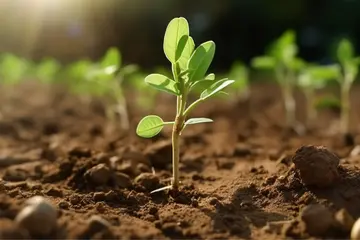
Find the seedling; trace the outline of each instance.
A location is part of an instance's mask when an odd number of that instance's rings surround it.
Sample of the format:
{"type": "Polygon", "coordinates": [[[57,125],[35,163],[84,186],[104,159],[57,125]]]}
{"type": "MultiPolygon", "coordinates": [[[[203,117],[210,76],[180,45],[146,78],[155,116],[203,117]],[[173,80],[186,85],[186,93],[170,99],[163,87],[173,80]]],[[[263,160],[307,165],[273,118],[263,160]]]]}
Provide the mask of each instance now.
{"type": "Polygon", "coordinates": [[[293,90],[296,84],[296,75],[303,65],[303,62],[298,58],[296,56],[298,52],[298,48],[296,44],[296,36],[294,31],[288,30],[282,35],[271,45],[267,55],[265,56],[255,57],[252,61],[252,66],[258,69],[263,69],[274,70],[276,79],[281,88],[283,100],[284,105],[286,114],[286,126],[289,128],[295,128],[299,125],[296,122],[295,114],[296,106],[295,100],[293,94],[293,90]]]}
{"type": "Polygon", "coordinates": [[[338,78],[339,69],[337,65],[324,66],[308,65],[302,69],[299,75],[298,80],[298,84],[303,92],[307,102],[306,106],[307,112],[307,125],[310,126],[315,120],[317,116],[316,104],[315,99],[315,94],[317,90],[325,87],[329,80],[336,79],[338,78]]]}
{"type": "Polygon", "coordinates": [[[174,121],[164,122],[159,116],[151,115],[144,117],[139,123],[135,132],[140,136],[146,138],[150,138],[158,134],[165,125],[173,125],[172,136],[172,153],[173,175],[171,185],[166,187],[155,190],[153,192],[161,191],[167,189],[177,189],[179,185],[179,144],[180,136],[185,127],[189,125],[200,123],[213,122],[208,118],[194,118],[188,119],[189,115],[198,105],[221,91],[227,86],[233,83],[234,80],[223,79],[215,82],[215,74],[205,75],[213,59],[215,52],[215,43],[212,41],[208,41],[199,45],[194,51],[195,45],[193,40],[189,35],[189,25],[185,18],[181,17],[172,19],[167,27],[164,38],[163,49],[167,59],[171,62],[173,79],[157,73],[151,74],[145,78],[145,82],[158,90],[163,91],[176,96],[177,101],[176,108],[176,116],[174,121]],[[189,105],[187,104],[188,96],[194,86],[202,83],[204,87],[204,91],[200,94],[200,98],[193,102],[189,105]]]}
{"type": "Polygon", "coordinates": [[[358,73],[358,67],[360,63],[360,57],[355,57],[355,54],[352,43],[348,39],[344,39],[340,41],[337,50],[337,55],[340,66],[340,74],[339,81],[341,90],[340,97],[341,105],[340,126],[340,130],[344,135],[349,133],[350,109],[350,90],[353,83],[358,73]]]}
{"type": "Polygon", "coordinates": [[[232,84],[232,88],[236,90],[236,95],[234,95],[243,99],[248,99],[250,95],[249,80],[249,75],[247,67],[241,62],[240,61],[236,61],[232,65],[228,75],[230,76],[228,77],[235,80],[234,84],[232,84]]]}
{"type": "Polygon", "coordinates": [[[80,61],[69,70],[69,72],[77,81],[72,88],[76,93],[84,93],[93,96],[107,97],[112,102],[109,104],[105,104],[105,108],[106,114],[109,120],[114,121],[117,113],[120,117],[121,126],[124,130],[128,130],[129,126],[129,122],[126,99],[123,92],[122,85],[124,78],[138,69],[135,65],[128,65],[121,68],[121,55],[118,49],[113,47],[108,50],[103,58],[98,63],[94,64],[87,61],[80,61]]]}
{"type": "Polygon", "coordinates": [[[13,86],[21,82],[22,81],[29,68],[29,63],[24,59],[12,54],[4,54],[1,56],[0,63],[0,83],[4,85],[13,86]]]}
{"type": "MultiPolygon", "coordinates": [[[[13,97],[13,93],[16,85],[23,81],[28,71],[30,63],[24,59],[13,54],[5,53],[0,56],[0,86],[7,89],[2,93],[5,98],[9,97],[13,97]]],[[[3,110],[7,108],[11,111],[11,107],[9,105],[5,106],[2,106],[3,110]]],[[[2,114],[0,112],[0,118],[2,118],[2,114]]]]}
{"type": "Polygon", "coordinates": [[[34,73],[36,78],[43,83],[47,83],[45,84],[51,83],[55,81],[59,72],[61,68],[61,67],[60,63],[56,60],[52,58],[45,58],[35,67],[35,71],[34,73]]]}

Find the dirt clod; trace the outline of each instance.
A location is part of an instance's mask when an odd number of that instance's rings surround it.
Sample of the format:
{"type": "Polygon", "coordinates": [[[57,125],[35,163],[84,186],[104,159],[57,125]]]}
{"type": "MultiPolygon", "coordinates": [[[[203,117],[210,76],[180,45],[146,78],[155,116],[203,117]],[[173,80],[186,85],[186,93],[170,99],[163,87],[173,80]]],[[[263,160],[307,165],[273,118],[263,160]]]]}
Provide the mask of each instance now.
{"type": "Polygon", "coordinates": [[[331,212],[325,207],[323,205],[317,204],[312,204],[314,205],[309,205],[304,208],[300,214],[300,216],[301,220],[305,222],[306,227],[306,231],[311,235],[316,236],[322,236],[331,226],[333,222],[333,216],[331,212]]]}
{"type": "Polygon", "coordinates": [[[130,177],[126,174],[122,173],[115,173],[113,176],[114,181],[115,185],[121,188],[129,188],[132,184],[130,177]]]}
{"type": "Polygon", "coordinates": [[[339,158],[334,154],[328,150],[324,147],[320,146],[314,146],[310,145],[308,146],[304,146],[298,149],[292,159],[292,160],[295,165],[295,169],[299,171],[302,181],[306,185],[313,185],[319,187],[328,187],[333,185],[339,177],[338,169],[337,168],[339,164],[339,158]]]}
{"type": "Polygon", "coordinates": [[[159,184],[160,182],[158,177],[151,173],[141,173],[140,175],[136,177],[134,181],[135,183],[140,185],[144,187],[147,191],[151,191],[156,189],[160,187],[159,184]]]}
{"type": "Polygon", "coordinates": [[[110,180],[111,176],[111,170],[104,164],[99,164],[89,169],[85,174],[85,175],[91,182],[99,185],[103,185],[107,183],[110,180]]]}
{"type": "Polygon", "coordinates": [[[32,236],[48,236],[55,229],[57,222],[57,212],[55,208],[46,200],[40,196],[36,196],[26,201],[27,206],[24,207],[18,214],[15,219],[18,224],[28,230],[32,236]]]}

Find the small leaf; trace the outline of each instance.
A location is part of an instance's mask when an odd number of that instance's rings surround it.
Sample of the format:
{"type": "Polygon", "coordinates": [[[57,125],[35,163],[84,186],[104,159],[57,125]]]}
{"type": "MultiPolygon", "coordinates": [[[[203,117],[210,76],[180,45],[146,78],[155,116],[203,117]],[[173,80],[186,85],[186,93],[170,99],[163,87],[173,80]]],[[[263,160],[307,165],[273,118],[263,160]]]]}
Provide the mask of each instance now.
{"type": "Polygon", "coordinates": [[[150,74],[145,78],[145,82],[151,86],[159,90],[176,95],[180,95],[180,92],[177,86],[176,82],[169,78],[163,75],[159,74],[150,74]]]}
{"type": "Polygon", "coordinates": [[[167,27],[164,38],[163,49],[165,54],[167,58],[171,63],[175,64],[178,59],[181,55],[175,53],[179,52],[183,52],[185,45],[183,45],[183,49],[178,49],[178,47],[180,39],[182,39],[184,35],[189,35],[189,27],[188,23],[186,19],[182,17],[178,18],[175,18],[171,20],[167,27]]]}
{"type": "Polygon", "coordinates": [[[230,80],[224,79],[226,80],[221,80],[213,84],[208,88],[202,92],[200,98],[203,99],[203,100],[208,98],[219,92],[229,85],[235,82],[234,80],[230,80]]]}
{"type": "Polygon", "coordinates": [[[351,60],[354,56],[354,51],[352,43],[347,39],[342,39],[344,40],[341,40],[338,46],[337,53],[338,58],[341,63],[344,64],[347,62],[351,61],[351,60]]]}
{"type": "MultiPolygon", "coordinates": [[[[195,45],[193,40],[192,37],[188,36],[187,37],[186,45],[185,45],[179,58],[178,57],[178,62],[181,69],[183,70],[187,69],[187,63],[189,60],[194,51],[195,45]]],[[[181,50],[181,46],[180,46],[178,48],[179,52],[181,50]]],[[[180,42],[179,44],[180,45],[180,42]]]]}
{"type": "Polygon", "coordinates": [[[206,123],[213,122],[213,120],[208,118],[190,118],[192,119],[188,119],[185,123],[185,125],[189,125],[201,123],[206,123]]]}
{"type": "Polygon", "coordinates": [[[208,74],[205,78],[205,80],[211,80],[211,81],[215,80],[215,74],[213,73],[208,74]]]}
{"type": "Polygon", "coordinates": [[[189,80],[190,82],[198,80],[203,79],[213,59],[215,52],[215,43],[212,41],[208,41],[198,46],[190,58],[188,62],[187,68],[189,69],[189,80]]]}
{"type": "Polygon", "coordinates": [[[274,58],[273,57],[263,56],[261,57],[256,57],[252,60],[251,64],[254,68],[263,69],[274,69],[276,66],[276,62],[274,58]]]}
{"type": "Polygon", "coordinates": [[[158,134],[162,129],[164,125],[164,123],[162,119],[158,116],[154,115],[150,115],[145,117],[139,122],[139,123],[137,127],[136,132],[138,136],[146,138],[150,138],[158,134]]]}
{"type": "Polygon", "coordinates": [[[109,48],[105,55],[100,62],[100,64],[102,68],[106,68],[111,66],[115,66],[117,70],[118,68],[119,70],[121,63],[121,55],[118,49],[114,47],[110,47],[112,48],[109,48]]]}

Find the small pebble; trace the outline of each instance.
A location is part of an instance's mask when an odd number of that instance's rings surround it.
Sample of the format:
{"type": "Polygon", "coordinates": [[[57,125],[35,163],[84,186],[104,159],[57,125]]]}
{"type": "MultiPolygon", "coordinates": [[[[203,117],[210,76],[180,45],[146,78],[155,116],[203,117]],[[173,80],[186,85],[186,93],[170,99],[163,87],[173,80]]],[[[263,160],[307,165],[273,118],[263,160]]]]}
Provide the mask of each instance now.
{"type": "Polygon", "coordinates": [[[29,231],[32,236],[48,236],[56,228],[57,220],[57,212],[56,208],[52,206],[52,204],[42,197],[37,196],[30,199],[25,202],[26,206],[19,212],[14,221],[29,231]]]}
{"type": "Polygon", "coordinates": [[[98,215],[92,215],[88,221],[89,229],[90,229],[95,232],[99,232],[105,230],[103,229],[107,229],[111,227],[111,224],[106,220],[100,216],[98,215]]]}
{"type": "Polygon", "coordinates": [[[126,174],[122,173],[117,172],[119,173],[115,173],[113,177],[115,183],[118,187],[123,188],[128,188],[132,185],[130,177],[126,174]]]}
{"type": "Polygon", "coordinates": [[[105,193],[103,192],[95,192],[93,196],[94,201],[98,202],[99,201],[104,201],[105,199],[105,193]]]}
{"type": "Polygon", "coordinates": [[[105,184],[110,180],[111,176],[111,170],[104,164],[98,164],[87,171],[85,174],[90,181],[96,184],[101,185],[105,184]]]}
{"type": "Polygon", "coordinates": [[[58,203],[58,207],[62,209],[65,209],[66,210],[70,208],[70,203],[66,201],[62,201],[58,203]]]}
{"type": "Polygon", "coordinates": [[[319,236],[323,235],[331,226],[333,222],[333,216],[331,212],[325,207],[323,205],[317,204],[312,204],[314,205],[309,205],[304,208],[300,214],[300,216],[302,220],[305,224],[306,226],[306,230],[310,235],[319,236]]]}
{"type": "Polygon", "coordinates": [[[134,181],[135,183],[140,185],[143,186],[146,190],[151,191],[159,187],[159,178],[151,173],[141,173],[140,175],[136,177],[134,181]]]}
{"type": "Polygon", "coordinates": [[[351,240],[360,240],[360,218],[358,218],[352,227],[350,237],[351,240]]]}

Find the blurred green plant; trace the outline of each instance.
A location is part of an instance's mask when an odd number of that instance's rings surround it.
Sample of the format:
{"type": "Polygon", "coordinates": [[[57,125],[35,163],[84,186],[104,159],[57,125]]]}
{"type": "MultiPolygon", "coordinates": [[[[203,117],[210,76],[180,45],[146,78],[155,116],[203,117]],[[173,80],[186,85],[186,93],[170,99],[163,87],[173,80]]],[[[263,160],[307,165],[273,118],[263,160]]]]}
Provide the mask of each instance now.
{"type": "Polygon", "coordinates": [[[5,53],[0,56],[0,83],[4,85],[15,85],[21,82],[25,77],[28,72],[30,64],[26,59],[17,56],[9,53],[5,53]]]}
{"type": "Polygon", "coordinates": [[[34,74],[37,80],[41,82],[46,84],[53,83],[57,80],[57,77],[60,72],[61,68],[61,64],[56,60],[52,58],[46,58],[41,61],[41,62],[36,65],[35,64],[34,74]]]}
{"type": "Polygon", "coordinates": [[[130,125],[127,107],[127,103],[126,98],[124,94],[123,87],[123,82],[126,77],[136,72],[139,68],[135,65],[130,65],[122,66],[122,59],[120,51],[117,48],[113,47],[109,48],[105,55],[98,63],[91,66],[90,70],[86,76],[88,83],[95,83],[94,88],[90,88],[96,94],[105,97],[109,98],[112,103],[106,104],[105,108],[107,117],[113,122],[117,113],[120,118],[120,122],[122,129],[127,130],[129,129],[130,125]]]}
{"type": "Polygon", "coordinates": [[[347,39],[342,39],[339,43],[337,50],[337,56],[340,67],[340,76],[338,79],[340,86],[341,91],[340,94],[341,107],[340,124],[340,131],[344,134],[348,134],[350,130],[349,128],[350,114],[350,90],[352,85],[355,80],[358,73],[358,69],[360,62],[360,57],[355,56],[354,48],[351,42],[347,39]]]}
{"type": "Polygon", "coordinates": [[[286,127],[290,128],[294,128],[297,124],[295,116],[296,105],[295,100],[293,95],[293,91],[297,81],[297,75],[304,65],[304,63],[301,59],[297,57],[298,52],[298,48],[296,42],[296,35],[293,30],[289,30],[284,33],[276,40],[271,44],[267,52],[267,55],[263,56],[256,57],[252,60],[251,64],[254,68],[259,69],[270,70],[274,71],[276,79],[281,88],[283,100],[284,105],[286,114],[286,127]]]}
{"type": "Polygon", "coordinates": [[[247,68],[245,64],[239,61],[235,61],[232,65],[228,74],[229,78],[235,80],[235,82],[231,85],[231,89],[234,89],[236,92],[235,96],[242,99],[248,99],[250,95],[249,78],[249,73],[247,68]]]}
{"type": "Polygon", "coordinates": [[[315,95],[317,90],[325,87],[329,80],[337,79],[339,74],[339,69],[337,65],[323,66],[316,65],[312,65],[308,64],[301,70],[298,79],[298,85],[304,94],[307,102],[306,106],[307,112],[307,126],[311,126],[316,119],[317,115],[316,102],[315,95]]]}
{"type": "Polygon", "coordinates": [[[195,45],[193,40],[189,35],[189,25],[185,18],[173,18],[168,25],[165,33],[163,47],[164,52],[172,67],[172,79],[164,75],[158,73],[150,74],[145,78],[145,82],[156,89],[176,96],[177,102],[175,120],[170,122],[164,122],[159,116],[151,115],[144,117],[139,123],[135,132],[140,136],[146,138],[150,138],[158,134],[165,125],[173,125],[172,138],[172,148],[173,176],[171,185],[152,191],[155,192],[167,189],[177,189],[180,183],[179,178],[179,142],[181,133],[187,125],[201,123],[212,122],[212,120],[207,118],[196,118],[186,119],[197,105],[220,92],[226,87],[234,82],[234,80],[223,79],[215,82],[215,74],[206,75],[215,54],[215,43],[212,41],[208,41],[199,45],[195,50],[195,45]],[[204,84],[203,92],[200,94],[200,98],[187,106],[188,96],[194,86],[199,84],[204,84]]]}
{"type": "Polygon", "coordinates": [[[123,82],[126,77],[138,71],[138,67],[135,65],[130,65],[122,66],[122,60],[120,51],[114,47],[110,47],[99,62],[93,63],[87,60],[82,60],[74,63],[68,67],[67,74],[69,79],[68,83],[72,92],[78,94],[94,97],[99,97],[104,98],[108,101],[104,105],[107,118],[111,121],[115,121],[116,115],[119,114],[121,127],[125,130],[129,130],[129,120],[127,108],[127,102],[123,90],[123,82]]]}

